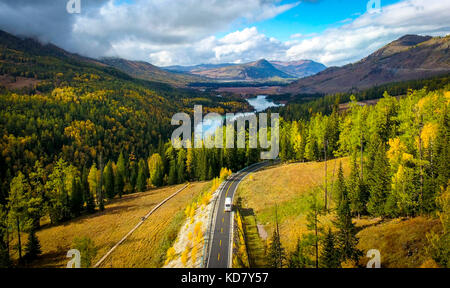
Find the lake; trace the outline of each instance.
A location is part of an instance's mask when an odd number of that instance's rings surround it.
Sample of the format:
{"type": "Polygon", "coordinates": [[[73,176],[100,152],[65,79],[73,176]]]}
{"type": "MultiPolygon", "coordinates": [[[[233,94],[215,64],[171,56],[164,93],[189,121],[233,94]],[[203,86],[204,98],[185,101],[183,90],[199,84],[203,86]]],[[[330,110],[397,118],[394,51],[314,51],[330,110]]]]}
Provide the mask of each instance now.
{"type": "MultiPolygon", "coordinates": [[[[277,104],[267,98],[267,95],[259,95],[256,97],[247,99],[248,103],[256,110],[253,112],[247,112],[240,114],[235,115],[231,120],[235,120],[240,117],[250,115],[261,112],[271,107],[275,107],[284,106],[284,104],[277,104]]],[[[214,134],[217,128],[225,124],[225,115],[221,115],[221,116],[215,119],[206,120],[204,119],[202,123],[203,127],[203,138],[206,136],[210,136],[214,134]]]]}
{"type": "Polygon", "coordinates": [[[267,99],[267,95],[259,95],[255,98],[251,98],[247,99],[247,102],[252,106],[253,106],[256,112],[261,112],[267,109],[267,108],[274,107],[285,106],[282,104],[277,104],[275,103],[271,100],[267,99]]]}

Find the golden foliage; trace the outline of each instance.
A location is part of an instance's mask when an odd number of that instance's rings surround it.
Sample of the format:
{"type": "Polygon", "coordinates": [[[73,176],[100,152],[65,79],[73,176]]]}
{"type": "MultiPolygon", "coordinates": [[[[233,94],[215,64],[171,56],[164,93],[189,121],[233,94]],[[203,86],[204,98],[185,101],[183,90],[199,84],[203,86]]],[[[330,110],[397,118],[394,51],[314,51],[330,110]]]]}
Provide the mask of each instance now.
{"type": "Polygon", "coordinates": [[[439,127],[438,124],[434,123],[426,123],[423,128],[421,132],[421,135],[423,146],[426,149],[430,147],[432,142],[436,139],[438,132],[439,127]]]}
{"type": "Polygon", "coordinates": [[[188,261],[189,253],[189,247],[188,245],[182,253],[181,256],[181,261],[184,267],[186,267],[188,261]]]}

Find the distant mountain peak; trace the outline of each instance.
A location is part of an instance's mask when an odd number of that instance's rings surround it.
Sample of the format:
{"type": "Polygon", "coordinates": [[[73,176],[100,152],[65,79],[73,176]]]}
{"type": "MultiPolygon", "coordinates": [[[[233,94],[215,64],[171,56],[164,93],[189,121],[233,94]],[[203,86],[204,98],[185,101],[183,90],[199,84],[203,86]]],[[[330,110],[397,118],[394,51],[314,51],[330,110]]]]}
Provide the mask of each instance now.
{"type": "Polygon", "coordinates": [[[256,64],[261,65],[272,65],[265,59],[261,59],[257,61],[256,60],[256,64]]]}
{"type": "Polygon", "coordinates": [[[389,44],[387,45],[396,45],[409,46],[413,46],[429,40],[433,38],[434,37],[428,36],[424,36],[408,34],[408,35],[403,36],[389,44]]]}
{"type": "Polygon", "coordinates": [[[340,67],[335,67],[329,68],[322,72],[312,76],[298,80],[284,89],[283,93],[304,94],[349,92],[355,90],[363,90],[375,86],[390,83],[427,78],[444,74],[450,73],[450,55],[449,51],[450,41],[450,37],[435,37],[415,35],[406,35],[390,43],[358,62],[340,67]]]}
{"type": "Polygon", "coordinates": [[[297,78],[302,78],[316,74],[326,69],[327,67],[321,63],[315,62],[311,60],[298,60],[296,61],[291,61],[287,62],[279,61],[271,61],[270,63],[276,68],[288,74],[292,75],[297,78]]]}

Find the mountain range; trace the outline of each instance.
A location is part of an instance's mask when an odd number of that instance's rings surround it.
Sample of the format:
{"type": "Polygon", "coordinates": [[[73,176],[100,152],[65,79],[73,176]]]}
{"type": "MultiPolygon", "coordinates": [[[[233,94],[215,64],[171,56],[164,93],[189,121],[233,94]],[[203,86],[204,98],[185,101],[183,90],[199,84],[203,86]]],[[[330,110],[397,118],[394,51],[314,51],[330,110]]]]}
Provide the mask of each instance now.
{"type": "Polygon", "coordinates": [[[262,58],[261,60],[253,62],[241,64],[232,64],[228,63],[220,64],[204,64],[192,66],[175,66],[163,67],[165,70],[173,72],[179,72],[188,74],[201,76],[210,79],[226,81],[250,81],[261,80],[292,79],[310,76],[326,69],[325,65],[309,60],[304,60],[288,62],[276,61],[268,61],[262,58]]]}
{"type": "MultiPolygon", "coordinates": [[[[54,57],[70,62],[74,65],[92,65],[114,74],[121,72],[132,77],[147,80],[152,82],[169,84],[175,87],[185,87],[192,83],[206,83],[239,81],[243,82],[288,81],[296,80],[287,86],[277,89],[277,93],[286,94],[325,94],[343,92],[361,91],[372,87],[394,82],[423,79],[450,73],[450,35],[443,37],[436,37],[413,35],[406,35],[388,44],[360,61],[340,67],[333,67],[327,68],[322,64],[309,60],[303,60],[291,62],[269,61],[264,59],[246,64],[205,64],[193,66],[182,66],[158,67],[144,61],[133,61],[117,58],[110,58],[94,59],[71,53],[51,44],[42,44],[35,40],[27,38],[19,38],[6,32],[0,31],[0,43],[4,48],[22,51],[34,55],[54,57]]],[[[15,76],[32,79],[31,74],[24,66],[18,63],[7,69],[17,71],[15,76]]],[[[12,87],[18,83],[12,83],[11,77],[4,73],[6,68],[9,64],[3,60],[0,82],[3,82],[12,87]]],[[[34,66],[44,73],[46,68],[34,66]]]]}
{"type": "Polygon", "coordinates": [[[406,35],[376,51],[372,54],[358,62],[340,67],[332,67],[320,72],[315,75],[297,80],[281,90],[281,93],[299,94],[330,93],[360,91],[371,87],[393,82],[397,82],[427,78],[438,75],[450,72],[450,35],[443,37],[436,37],[412,35],[406,35]]]}
{"type": "Polygon", "coordinates": [[[162,69],[147,62],[141,61],[133,61],[120,58],[102,58],[100,61],[105,64],[116,68],[128,74],[133,77],[154,82],[160,82],[170,84],[176,87],[184,87],[193,82],[204,82],[209,80],[202,77],[185,73],[181,73],[173,72],[162,69]]]}

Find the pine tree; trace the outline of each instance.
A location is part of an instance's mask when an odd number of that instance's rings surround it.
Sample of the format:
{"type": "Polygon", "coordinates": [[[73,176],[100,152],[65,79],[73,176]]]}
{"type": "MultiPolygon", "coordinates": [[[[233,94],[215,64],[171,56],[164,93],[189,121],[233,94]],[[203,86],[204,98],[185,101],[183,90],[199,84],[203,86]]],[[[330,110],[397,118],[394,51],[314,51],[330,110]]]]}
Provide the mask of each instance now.
{"type": "Polygon", "coordinates": [[[375,141],[373,159],[373,164],[368,173],[368,183],[370,195],[369,200],[367,205],[367,209],[370,214],[377,217],[382,216],[386,216],[385,208],[387,196],[389,195],[391,187],[391,179],[389,173],[390,168],[388,160],[386,154],[385,146],[378,137],[375,141]]]}
{"type": "Polygon", "coordinates": [[[323,247],[320,258],[321,267],[324,268],[340,268],[341,266],[340,261],[341,257],[338,250],[335,245],[335,237],[333,233],[330,228],[329,228],[325,235],[325,236],[323,240],[323,247]]]}
{"type": "Polygon", "coordinates": [[[31,229],[28,236],[28,241],[25,248],[25,257],[27,261],[31,261],[36,259],[42,252],[40,243],[36,235],[35,229],[31,229]]]}
{"type": "Polygon", "coordinates": [[[177,182],[180,183],[184,183],[185,181],[185,177],[186,173],[185,168],[186,155],[186,151],[184,149],[180,149],[177,156],[177,182]]]}
{"type": "Polygon", "coordinates": [[[52,223],[57,223],[66,220],[70,219],[71,215],[70,198],[71,187],[72,181],[70,180],[77,176],[78,172],[74,166],[70,165],[61,158],[56,162],[53,168],[52,172],[48,177],[46,184],[46,198],[50,199],[48,208],[49,212],[50,219],[52,223]]]}
{"type": "Polygon", "coordinates": [[[95,163],[91,166],[90,171],[88,177],[88,179],[90,194],[96,201],[97,197],[98,178],[98,171],[95,163]]]}
{"type": "Polygon", "coordinates": [[[284,248],[283,248],[281,243],[279,231],[277,209],[275,209],[275,213],[276,227],[274,230],[273,235],[271,239],[269,248],[268,255],[269,266],[272,268],[283,268],[286,257],[284,248]]]}
{"type": "Polygon", "coordinates": [[[450,126],[449,115],[447,106],[444,106],[439,126],[438,134],[435,141],[434,149],[436,172],[436,183],[439,188],[445,191],[447,188],[448,183],[448,179],[450,179],[450,126]]]}
{"type": "Polygon", "coordinates": [[[34,222],[33,226],[37,229],[40,225],[40,219],[45,213],[45,207],[43,210],[45,195],[45,180],[47,176],[42,164],[40,161],[36,161],[33,171],[29,175],[29,180],[31,188],[31,193],[33,198],[39,199],[39,203],[34,203],[35,208],[33,211],[29,211],[30,215],[34,222]]]}
{"type": "Polygon", "coordinates": [[[91,214],[95,212],[95,199],[91,192],[89,191],[87,191],[86,207],[86,211],[91,214]]]}
{"type": "Polygon", "coordinates": [[[310,242],[309,244],[308,241],[303,240],[299,238],[297,241],[296,249],[290,255],[288,267],[291,268],[310,268],[314,267],[314,261],[311,260],[309,256],[310,252],[308,251],[310,246],[310,242]]]}
{"type": "Polygon", "coordinates": [[[287,162],[289,159],[289,148],[288,138],[284,129],[283,130],[281,136],[281,144],[280,142],[281,149],[280,154],[280,158],[282,162],[287,162]]]}
{"type": "Polygon", "coordinates": [[[79,216],[81,212],[83,205],[83,196],[81,184],[79,179],[75,178],[73,178],[72,183],[72,192],[70,202],[72,215],[77,216],[79,216]]]}
{"type": "MultiPolygon", "coordinates": [[[[198,170],[200,174],[199,177],[200,177],[200,181],[203,181],[207,180],[208,176],[207,156],[206,154],[207,152],[204,146],[200,151],[199,161],[199,168],[198,170]]],[[[231,149],[232,151],[231,155],[235,155],[233,154],[236,149],[231,149]]]]}
{"type": "Polygon", "coordinates": [[[105,192],[108,199],[113,199],[115,195],[114,182],[114,173],[111,160],[110,162],[109,160],[105,168],[104,175],[104,182],[105,192]]]}
{"type": "Polygon", "coordinates": [[[139,162],[139,167],[138,174],[136,182],[137,191],[140,192],[144,192],[146,188],[146,178],[147,180],[146,174],[147,174],[145,170],[146,166],[143,160],[141,159],[139,162]]]}
{"type": "Polygon", "coordinates": [[[10,191],[8,201],[8,221],[12,227],[16,227],[18,243],[19,261],[22,261],[22,253],[21,232],[28,229],[27,223],[29,223],[29,220],[27,212],[27,204],[29,196],[29,187],[24,175],[20,171],[17,176],[11,181],[10,187],[10,191]]]}
{"type": "Polygon", "coordinates": [[[308,231],[312,231],[307,236],[310,242],[314,249],[314,267],[319,269],[319,255],[320,229],[319,225],[320,225],[319,217],[323,211],[323,207],[322,203],[318,200],[318,193],[313,192],[310,196],[309,203],[309,210],[306,216],[307,220],[307,227],[308,231]]]}
{"type": "Polygon", "coordinates": [[[126,166],[125,159],[122,152],[121,152],[117,161],[117,165],[115,179],[114,187],[115,189],[115,194],[117,195],[121,198],[123,194],[125,185],[126,173],[126,166]]]}
{"type": "Polygon", "coordinates": [[[338,230],[336,239],[339,244],[340,253],[343,261],[350,260],[357,262],[361,255],[361,251],[357,250],[358,239],[356,236],[357,231],[355,226],[352,221],[352,217],[350,207],[350,203],[343,173],[342,164],[341,162],[339,169],[337,184],[337,192],[340,196],[339,199],[339,203],[337,211],[337,219],[334,223],[338,230]]]}
{"type": "Polygon", "coordinates": [[[355,156],[352,159],[352,163],[350,175],[348,181],[348,183],[350,206],[352,213],[358,215],[358,217],[365,212],[365,208],[367,200],[364,192],[364,188],[358,167],[357,160],[355,156]]]}
{"type": "Polygon", "coordinates": [[[195,154],[193,149],[192,148],[188,148],[190,149],[187,149],[186,164],[186,168],[187,176],[188,180],[193,180],[195,177],[195,154]]]}
{"type": "Polygon", "coordinates": [[[162,186],[163,184],[164,171],[163,162],[161,156],[156,153],[152,155],[148,161],[149,170],[150,176],[150,181],[153,186],[158,187],[162,186]]]}
{"type": "Polygon", "coordinates": [[[131,192],[133,192],[135,191],[137,187],[137,180],[139,173],[139,167],[137,162],[135,161],[131,161],[130,164],[130,171],[131,169],[130,178],[131,192]]]}
{"type": "Polygon", "coordinates": [[[97,192],[99,210],[102,211],[104,211],[104,198],[103,183],[104,165],[102,155],[102,153],[100,153],[98,161],[99,161],[99,170],[97,192]]]}
{"type": "Polygon", "coordinates": [[[285,251],[281,243],[280,237],[276,229],[275,229],[272,236],[271,241],[268,252],[268,256],[269,266],[272,268],[282,268],[284,264],[285,258],[285,251]]]}
{"type": "Polygon", "coordinates": [[[170,167],[169,171],[168,182],[169,185],[173,185],[177,183],[177,170],[175,162],[175,160],[171,160],[169,163],[170,167]]]}
{"type": "Polygon", "coordinates": [[[85,165],[82,170],[81,181],[81,187],[83,195],[83,200],[86,205],[86,211],[89,213],[93,213],[95,210],[95,202],[93,197],[90,191],[88,177],[89,177],[89,173],[85,165]]]}
{"type": "Polygon", "coordinates": [[[9,268],[11,265],[11,263],[9,255],[9,245],[8,240],[9,242],[8,225],[8,220],[7,216],[8,216],[6,209],[3,205],[0,204],[0,268],[9,268]]]}

